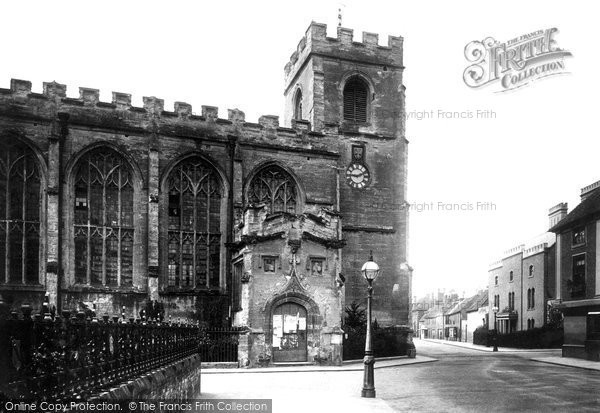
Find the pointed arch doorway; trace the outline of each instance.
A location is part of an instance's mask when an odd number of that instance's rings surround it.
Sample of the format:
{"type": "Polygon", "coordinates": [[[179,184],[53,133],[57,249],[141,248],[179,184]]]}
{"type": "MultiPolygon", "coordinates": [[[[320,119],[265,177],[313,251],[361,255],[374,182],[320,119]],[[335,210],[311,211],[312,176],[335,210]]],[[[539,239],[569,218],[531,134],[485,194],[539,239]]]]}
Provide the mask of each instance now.
{"type": "Polygon", "coordinates": [[[307,312],[306,308],[299,304],[292,302],[288,302],[278,306],[273,310],[272,317],[272,332],[273,336],[272,345],[273,362],[307,362],[307,312]]]}

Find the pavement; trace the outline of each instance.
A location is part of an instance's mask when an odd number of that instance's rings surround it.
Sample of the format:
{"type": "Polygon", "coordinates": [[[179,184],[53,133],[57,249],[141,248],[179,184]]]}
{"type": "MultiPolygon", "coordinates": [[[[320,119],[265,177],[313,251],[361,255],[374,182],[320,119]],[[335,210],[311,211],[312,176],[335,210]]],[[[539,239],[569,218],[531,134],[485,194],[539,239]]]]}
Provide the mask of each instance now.
{"type": "Polygon", "coordinates": [[[201,399],[272,399],[273,412],[326,412],[356,413],[381,412],[543,412],[547,411],[560,412],[600,412],[600,372],[600,363],[560,358],[560,349],[525,350],[501,348],[496,353],[490,348],[465,343],[436,340],[415,340],[418,356],[414,359],[403,358],[378,359],[376,363],[375,382],[377,397],[372,400],[360,397],[363,380],[363,361],[358,360],[339,366],[282,366],[252,369],[203,369],[201,399]]]}
{"type": "MultiPolygon", "coordinates": [[[[508,353],[531,353],[537,355],[534,357],[530,357],[530,360],[543,363],[590,370],[600,371],[600,362],[598,362],[574,358],[562,357],[562,349],[522,349],[499,347],[497,352],[508,353]],[[536,357],[541,354],[542,353],[547,353],[542,357],[536,357]]],[[[451,346],[466,348],[478,351],[489,352],[493,352],[493,348],[471,343],[431,339],[421,339],[422,341],[443,344],[451,346]]]]}
{"type": "MultiPolygon", "coordinates": [[[[480,351],[490,352],[494,352],[492,346],[489,347],[481,345],[476,345],[472,343],[464,342],[443,340],[431,339],[421,339],[421,341],[428,342],[437,343],[480,351]]],[[[517,353],[523,353],[544,352],[560,354],[562,349],[523,349],[502,347],[498,347],[498,352],[517,353]]]]}
{"type": "MultiPolygon", "coordinates": [[[[351,361],[346,361],[340,366],[326,366],[304,365],[277,366],[261,368],[243,369],[230,369],[208,368],[202,368],[202,374],[237,374],[241,373],[246,374],[269,373],[311,372],[335,372],[364,371],[363,360],[353,360],[351,361]]],[[[400,357],[376,358],[374,369],[380,369],[432,362],[437,361],[437,359],[425,356],[418,355],[414,358],[400,357]]]]}
{"type": "Polygon", "coordinates": [[[547,357],[541,357],[531,358],[532,361],[570,367],[578,368],[582,369],[600,371],[600,362],[597,362],[580,359],[572,358],[557,356],[549,356],[547,357]]]}

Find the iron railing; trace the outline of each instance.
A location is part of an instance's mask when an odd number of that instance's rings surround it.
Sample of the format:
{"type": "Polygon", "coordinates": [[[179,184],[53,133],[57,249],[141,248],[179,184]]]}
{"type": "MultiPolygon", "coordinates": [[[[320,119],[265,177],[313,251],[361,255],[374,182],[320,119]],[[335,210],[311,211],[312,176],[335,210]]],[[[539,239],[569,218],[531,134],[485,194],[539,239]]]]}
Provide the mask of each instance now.
{"type": "Polygon", "coordinates": [[[15,312],[0,321],[0,396],[40,400],[64,400],[78,398],[86,398],[150,371],[197,353],[201,339],[201,330],[197,325],[182,323],[167,323],[111,317],[107,314],[100,319],[88,317],[82,312],[75,314],[65,311],[60,315],[53,318],[48,314],[31,316],[31,308],[24,305],[22,318],[15,312]]]}
{"type": "Polygon", "coordinates": [[[199,351],[202,362],[238,362],[238,351],[239,335],[245,329],[237,327],[224,327],[222,328],[210,328],[204,331],[203,338],[200,345],[199,351]]]}

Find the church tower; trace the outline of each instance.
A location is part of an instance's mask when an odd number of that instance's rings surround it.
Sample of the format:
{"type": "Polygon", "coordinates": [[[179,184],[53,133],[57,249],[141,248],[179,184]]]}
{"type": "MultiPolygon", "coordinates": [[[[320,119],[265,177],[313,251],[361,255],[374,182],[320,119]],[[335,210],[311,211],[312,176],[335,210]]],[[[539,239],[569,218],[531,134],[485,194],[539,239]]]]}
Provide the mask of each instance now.
{"type": "Polygon", "coordinates": [[[407,262],[408,206],[406,201],[407,143],[405,132],[403,70],[403,38],[390,36],[386,46],[378,45],[378,34],[363,32],[361,43],[353,40],[353,30],[338,26],[336,38],[326,37],[326,25],[312,22],[285,67],[285,125],[296,127],[310,121],[313,135],[321,135],[324,142],[335,142],[331,149],[339,153],[337,164],[339,211],[342,217],[342,236],[346,242],[341,260],[342,275],[345,280],[345,305],[352,303],[364,304],[366,283],[360,275],[360,269],[372,249],[375,260],[383,271],[374,284],[374,316],[380,325],[408,325],[412,270],[407,262]]]}

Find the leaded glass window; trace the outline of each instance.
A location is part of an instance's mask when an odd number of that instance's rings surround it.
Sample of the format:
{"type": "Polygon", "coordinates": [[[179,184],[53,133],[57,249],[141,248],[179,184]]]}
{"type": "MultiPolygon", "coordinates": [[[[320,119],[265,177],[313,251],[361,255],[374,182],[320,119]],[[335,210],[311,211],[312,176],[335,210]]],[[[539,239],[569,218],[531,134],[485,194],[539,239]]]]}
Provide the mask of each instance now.
{"type": "Polygon", "coordinates": [[[132,172],[124,158],[112,149],[104,148],[89,153],[80,160],[75,170],[74,196],[75,200],[74,209],[75,278],[77,283],[96,285],[119,286],[132,286],[133,270],[133,244],[134,234],[133,211],[133,197],[134,193],[132,172]]]}
{"type": "Polygon", "coordinates": [[[220,286],[220,246],[221,242],[220,221],[222,189],[219,176],[215,170],[199,157],[193,157],[178,164],[170,173],[167,181],[168,203],[167,286],[185,288],[204,288],[220,286]]]}
{"type": "Polygon", "coordinates": [[[0,152],[0,283],[23,284],[39,284],[39,254],[41,185],[40,180],[40,173],[33,151],[26,145],[15,139],[1,139],[2,150],[0,152]]]}
{"type": "Polygon", "coordinates": [[[264,203],[271,213],[280,212],[295,213],[297,198],[296,188],[293,180],[289,174],[280,167],[274,165],[263,169],[253,178],[250,184],[248,194],[248,202],[251,204],[257,204],[264,203]]]}

